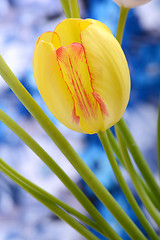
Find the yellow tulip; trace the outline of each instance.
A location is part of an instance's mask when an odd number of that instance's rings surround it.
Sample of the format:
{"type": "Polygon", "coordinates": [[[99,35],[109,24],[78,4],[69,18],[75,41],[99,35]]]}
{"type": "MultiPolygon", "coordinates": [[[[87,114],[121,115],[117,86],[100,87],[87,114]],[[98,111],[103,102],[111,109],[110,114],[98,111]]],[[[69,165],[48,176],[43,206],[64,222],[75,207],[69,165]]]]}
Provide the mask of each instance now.
{"type": "Polygon", "coordinates": [[[38,38],[35,49],[33,59],[33,70],[36,83],[41,95],[52,114],[62,123],[69,128],[75,131],[92,134],[100,131],[104,131],[112,126],[120,120],[126,108],[129,99],[130,91],[130,76],[126,59],[120,45],[107,27],[99,21],[90,19],[70,19],[63,20],[55,29],[54,32],[47,32],[43,34],[38,38]]]}

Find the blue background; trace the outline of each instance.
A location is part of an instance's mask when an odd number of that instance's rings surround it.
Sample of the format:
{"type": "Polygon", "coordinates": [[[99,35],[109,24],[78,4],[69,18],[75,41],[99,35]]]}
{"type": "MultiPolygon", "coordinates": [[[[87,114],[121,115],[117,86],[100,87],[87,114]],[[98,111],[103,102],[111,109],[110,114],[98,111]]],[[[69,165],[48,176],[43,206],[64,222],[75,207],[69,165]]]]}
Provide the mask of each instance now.
{"type": "MultiPolygon", "coordinates": [[[[143,230],[140,224],[121,191],[105,154],[96,135],[85,135],[74,132],[68,129],[57,121],[48,110],[37,90],[33,77],[32,66],[32,57],[36,40],[40,34],[46,31],[53,31],[55,27],[64,17],[59,0],[45,0],[0,0],[0,52],[15,74],[30,93],[58,128],[74,147],[94,172],[99,179],[107,188],[122,207],[131,217],[136,224],[143,230]]],[[[122,47],[125,53],[128,62],[131,75],[131,83],[132,87],[130,101],[124,116],[136,140],[156,178],[158,178],[156,147],[156,138],[158,101],[160,92],[160,2],[155,0],[144,6],[130,10],[127,20],[122,47]]],[[[83,238],[15,184],[0,172],[0,240],[57,240],[61,239],[69,240],[73,239],[82,240],[83,238]]],[[[85,213],[81,207],[60,182],[32,151],[25,146],[7,127],[0,123],[0,156],[8,163],[18,171],[43,188],[85,213]]],[[[125,233],[109,212],[107,211],[81,179],[76,172],[59,151],[19,101],[2,79],[0,77],[0,107],[8,114],[39,142],[67,173],[83,190],[86,194],[94,203],[102,214],[116,231],[126,240],[130,239],[125,233]]],[[[101,21],[107,25],[115,36],[119,12],[119,8],[112,0],[88,0],[80,2],[81,15],[83,18],[90,17],[101,21]]],[[[122,172],[136,199],[141,207],[141,202],[136,193],[125,170],[122,167],[122,172]]],[[[156,231],[158,230],[150,218],[147,212],[143,209],[146,216],[153,225],[156,231]]]]}

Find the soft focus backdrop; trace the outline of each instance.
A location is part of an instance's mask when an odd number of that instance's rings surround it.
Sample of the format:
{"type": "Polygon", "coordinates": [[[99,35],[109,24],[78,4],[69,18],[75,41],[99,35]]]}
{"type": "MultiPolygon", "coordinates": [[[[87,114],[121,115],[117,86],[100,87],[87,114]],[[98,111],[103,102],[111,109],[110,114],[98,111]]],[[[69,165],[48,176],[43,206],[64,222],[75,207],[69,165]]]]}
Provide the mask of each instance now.
{"type": "MultiPolygon", "coordinates": [[[[121,191],[96,135],[85,135],[73,132],[62,125],[51,115],[39,94],[34,81],[32,69],[32,57],[36,40],[40,34],[46,31],[52,31],[59,22],[65,18],[59,0],[0,0],[0,53],[22,83],[51,119],[58,128],[69,141],[115,198],[141,229],[141,226],[121,191]]],[[[132,84],[132,90],[129,104],[124,116],[137,142],[140,147],[157,179],[158,179],[156,148],[156,130],[158,103],[158,97],[160,94],[160,0],[154,0],[144,6],[131,10],[128,17],[122,46],[127,58],[131,74],[132,84]]],[[[74,239],[78,240],[82,240],[82,237],[55,216],[48,210],[1,173],[0,174],[0,240],[70,240],[74,239]]],[[[84,212],[76,201],[60,182],[32,151],[27,147],[6,127],[0,122],[0,156],[8,163],[23,175],[51,193],[84,212]]],[[[94,203],[103,215],[122,237],[125,240],[129,239],[120,226],[104,208],[87,187],[72,167],[18,100],[1,77],[0,79],[0,107],[8,114],[41,144],[47,151],[59,164],[65,171],[83,190],[86,194],[94,203]]],[[[111,0],[80,0],[80,7],[82,19],[88,17],[98,19],[107,25],[115,36],[119,12],[119,7],[111,0]]],[[[121,169],[138,202],[141,204],[132,185],[126,172],[121,169]]],[[[149,219],[147,212],[143,209],[148,219],[149,219]]]]}

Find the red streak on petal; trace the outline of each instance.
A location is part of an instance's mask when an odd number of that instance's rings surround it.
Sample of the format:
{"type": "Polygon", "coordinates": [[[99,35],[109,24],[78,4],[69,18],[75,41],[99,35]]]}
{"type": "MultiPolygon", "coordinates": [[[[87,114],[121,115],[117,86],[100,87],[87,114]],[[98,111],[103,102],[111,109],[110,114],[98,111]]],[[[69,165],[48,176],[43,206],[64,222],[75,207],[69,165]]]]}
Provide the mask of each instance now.
{"type": "MultiPolygon", "coordinates": [[[[59,34],[58,36],[57,32],[53,32],[53,34],[55,34],[60,40],[59,34]]],[[[51,32],[53,31],[48,31],[51,32]]]]}
{"type": "Polygon", "coordinates": [[[40,40],[40,37],[38,37],[36,44],[37,46],[40,40]]]}
{"type": "MultiPolygon", "coordinates": [[[[75,105],[75,101],[73,97],[72,93],[67,84],[65,81],[61,67],[59,62],[58,59],[64,59],[62,58],[61,58],[63,54],[63,51],[64,47],[60,47],[60,48],[56,50],[57,57],[57,61],[59,66],[62,77],[67,87],[67,88],[69,91],[74,103],[74,108],[72,112],[72,118],[73,122],[76,122],[74,123],[79,124],[79,120],[80,120],[79,116],[76,115],[75,105]]],[[[67,65],[66,66],[67,68],[67,65]]]]}
{"type": "Polygon", "coordinates": [[[72,70],[73,78],[71,76],[72,82],[78,103],[81,109],[84,113],[87,118],[88,116],[89,118],[90,114],[88,107],[85,102],[86,99],[88,103],[89,102],[88,97],[85,99],[84,100],[83,93],[86,97],[86,93],[81,81],[81,80],[77,71],[74,72],[74,69],[72,65],[71,59],[69,57],[69,62],[72,70]],[[76,76],[75,74],[76,72],[76,76]],[[78,80],[80,81],[77,81],[78,80]]]}
{"type": "MultiPolygon", "coordinates": [[[[76,115],[76,104],[80,108],[83,113],[84,117],[89,119],[92,118],[96,117],[95,114],[95,105],[96,103],[93,105],[82,82],[81,77],[81,73],[79,70],[79,66],[82,62],[82,65],[85,58],[86,59],[83,46],[81,44],[77,43],[73,43],[67,47],[62,47],[58,48],[56,51],[57,57],[60,67],[61,73],[62,71],[62,77],[63,75],[63,68],[65,69],[67,76],[71,83],[65,82],[67,86],[68,87],[73,98],[75,103],[72,115],[73,119],[74,122],[79,123],[79,116],[76,115]],[[70,51],[73,51],[74,54],[71,57],[69,53],[68,55],[68,49],[66,48],[70,48],[69,52],[70,51]]],[[[64,81],[66,80],[63,76],[64,81]]],[[[87,65],[87,61],[85,61],[86,63],[87,65]]]]}
{"type": "Polygon", "coordinates": [[[76,115],[76,114],[75,105],[72,113],[72,118],[74,123],[75,122],[77,124],[79,124],[80,118],[80,117],[76,115]]]}
{"type": "Polygon", "coordinates": [[[87,59],[86,50],[83,44],[82,39],[80,34],[81,45],[83,49],[84,55],[86,62],[86,66],[87,64],[88,71],[90,78],[91,86],[93,90],[93,84],[92,83],[94,80],[94,75],[95,74],[91,73],[88,63],[87,59]]]}
{"type": "Polygon", "coordinates": [[[106,106],[101,97],[98,93],[96,93],[93,86],[94,78],[94,74],[92,73],[91,72],[88,64],[86,51],[82,41],[82,39],[80,35],[81,43],[81,44],[83,48],[84,54],[86,60],[87,68],[88,66],[88,71],[90,78],[91,86],[93,90],[93,96],[99,104],[102,114],[107,115],[105,116],[109,116],[109,114],[107,110],[106,106]]]}
{"type": "Polygon", "coordinates": [[[84,88],[80,77],[79,76],[77,71],[76,70],[76,74],[79,80],[80,87],[82,90],[86,101],[88,106],[89,106],[90,112],[91,110],[91,114],[94,118],[95,111],[94,113],[93,107],[89,98],[89,97],[86,92],[84,88]]]}
{"type": "Polygon", "coordinates": [[[93,95],[96,100],[99,104],[102,114],[107,115],[105,116],[109,116],[109,114],[107,110],[106,106],[101,97],[98,93],[94,92],[93,91],[93,95]]]}
{"type": "Polygon", "coordinates": [[[77,42],[73,43],[70,45],[70,46],[75,53],[76,53],[75,58],[75,60],[81,60],[79,59],[83,60],[82,56],[83,54],[83,49],[81,44],[79,43],[75,43],[77,42]]]}
{"type": "Polygon", "coordinates": [[[61,61],[63,60],[63,56],[64,48],[66,47],[61,46],[63,47],[58,48],[56,51],[57,58],[61,61]]]}

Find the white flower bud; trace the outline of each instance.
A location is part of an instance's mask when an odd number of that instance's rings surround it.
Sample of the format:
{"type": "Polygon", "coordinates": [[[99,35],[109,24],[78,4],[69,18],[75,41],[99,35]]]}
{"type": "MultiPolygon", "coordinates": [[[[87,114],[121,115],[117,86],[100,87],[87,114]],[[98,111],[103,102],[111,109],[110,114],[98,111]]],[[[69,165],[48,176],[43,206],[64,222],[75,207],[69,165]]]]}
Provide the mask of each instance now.
{"type": "Polygon", "coordinates": [[[120,6],[122,6],[126,8],[133,8],[147,3],[152,0],[112,0],[120,6]]]}

